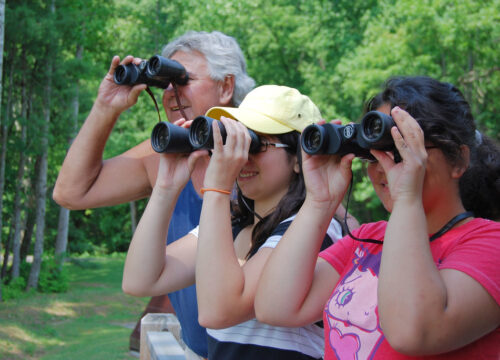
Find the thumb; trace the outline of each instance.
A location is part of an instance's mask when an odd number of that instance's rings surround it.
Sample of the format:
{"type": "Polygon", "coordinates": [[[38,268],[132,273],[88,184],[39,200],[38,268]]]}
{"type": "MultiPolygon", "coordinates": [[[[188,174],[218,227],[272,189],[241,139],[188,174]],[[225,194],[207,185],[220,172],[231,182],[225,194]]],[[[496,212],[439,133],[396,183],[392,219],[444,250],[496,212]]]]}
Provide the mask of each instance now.
{"type": "Polygon", "coordinates": [[[196,164],[203,158],[208,156],[209,154],[208,150],[204,149],[200,149],[202,150],[197,150],[193,152],[189,155],[187,165],[188,163],[188,168],[190,173],[192,173],[196,164]]]}

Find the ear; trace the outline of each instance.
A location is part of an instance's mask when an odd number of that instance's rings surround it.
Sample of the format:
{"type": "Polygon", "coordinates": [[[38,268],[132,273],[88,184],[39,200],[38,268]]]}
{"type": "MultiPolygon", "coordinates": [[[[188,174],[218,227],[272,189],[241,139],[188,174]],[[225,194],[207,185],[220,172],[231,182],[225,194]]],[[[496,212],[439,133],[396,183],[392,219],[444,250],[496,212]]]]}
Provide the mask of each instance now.
{"type": "Polygon", "coordinates": [[[297,157],[295,157],[294,162],[293,171],[297,174],[301,173],[300,172],[300,168],[299,163],[297,157]]]}
{"type": "Polygon", "coordinates": [[[470,148],[466,145],[461,145],[461,161],[453,167],[452,172],[452,178],[459,179],[465,172],[468,169],[470,161],[470,148]]]}
{"type": "Polygon", "coordinates": [[[230,74],[225,76],[224,80],[220,81],[219,84],[219,100],[221,105],[224,106],[233,106],[232,101],[234,90],[235,83],[235,79],[234,75],[230,74]]]}

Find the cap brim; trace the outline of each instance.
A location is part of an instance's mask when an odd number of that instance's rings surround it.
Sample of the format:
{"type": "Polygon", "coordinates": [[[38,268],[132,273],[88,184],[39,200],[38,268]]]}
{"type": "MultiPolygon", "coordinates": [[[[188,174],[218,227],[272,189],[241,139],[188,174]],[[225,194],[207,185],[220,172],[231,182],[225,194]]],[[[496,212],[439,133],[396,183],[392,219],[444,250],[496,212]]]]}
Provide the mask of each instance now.
{"type": "Polygon", "coordinates": [[[281,134],[295,131],[295,129],[288,127],[273,119],[259,112],[242,108],[215,107],[207,110],[206,116],[219,120],[221,116],[228,117],[239,121],[245,125],[248,128],[254,131],[266,134],[281,134]]]}

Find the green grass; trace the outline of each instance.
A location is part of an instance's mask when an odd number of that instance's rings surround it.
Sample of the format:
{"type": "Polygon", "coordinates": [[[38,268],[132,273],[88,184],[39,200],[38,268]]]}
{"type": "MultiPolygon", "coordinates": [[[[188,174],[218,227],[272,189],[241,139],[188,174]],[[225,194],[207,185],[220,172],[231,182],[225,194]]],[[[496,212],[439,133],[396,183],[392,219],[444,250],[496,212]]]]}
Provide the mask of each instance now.
{"type": "Polygon", "coordinates": [[[69,276],[69,288],[66,293],[56,294],[45,294],[34,292],[23,298],[0,303],[0,359],[9,360],[52,359],[50,360],[83,359],[89,360],[96,359],[134,359],[129,354],[129,337],[132,331],[127,325],[134,325],[147,304],[148,298],[136,298],[125,295],[121,290],[121,282],[124,259],[124,254],[118,256],[74,258],[64,264],[69,276]]]}

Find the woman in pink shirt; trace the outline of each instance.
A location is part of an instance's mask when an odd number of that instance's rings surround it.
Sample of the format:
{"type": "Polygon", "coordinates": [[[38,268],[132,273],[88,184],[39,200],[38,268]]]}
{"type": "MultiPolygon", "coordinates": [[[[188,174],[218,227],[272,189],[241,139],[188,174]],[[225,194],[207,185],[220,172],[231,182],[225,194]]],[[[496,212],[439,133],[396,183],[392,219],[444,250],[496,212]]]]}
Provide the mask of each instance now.
{"type": "Polygon", "coordinates": [[[329,220],[344,197],[352,177],[351,165],[354,155],[304,155],[303,168],[307,191],[306,199],[298,214],[267,262],[256,294],[255,309],[258,320],[271,324],[283,326],[299,326],[322,318],[325,326],[325,359],[405,359],[415,356],[436,359],[500,359],[500,272],[497,265],[500,254],[500,223],[483,218],[499,219],[499,147],[478,132],[468,104],[455,86],[426,77],[403,77],[388,80],[384,90],[370,101],[367,110],[375,110],[391,115],[395,123],[390,132],[397,151],[370,150],[374,158],[367,166],[368,174],[378,196],[390,214],[389,220],[366,224],[319,254],[319,246],[329,220]]]}

